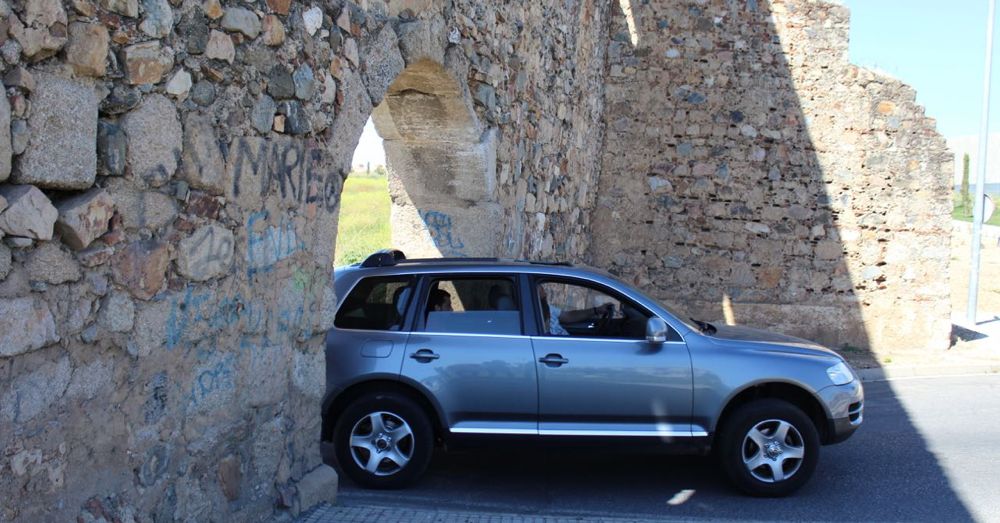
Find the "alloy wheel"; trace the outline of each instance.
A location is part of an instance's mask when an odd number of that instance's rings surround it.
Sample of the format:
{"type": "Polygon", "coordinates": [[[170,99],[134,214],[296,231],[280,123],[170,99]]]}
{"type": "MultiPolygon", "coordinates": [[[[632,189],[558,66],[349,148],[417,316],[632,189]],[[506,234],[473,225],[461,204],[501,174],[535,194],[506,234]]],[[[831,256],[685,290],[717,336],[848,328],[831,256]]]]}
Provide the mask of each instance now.
{"type": "Polygon", "coordinates": [[[805,449],[803,437],[793,425],[784,420],[770,419],[758,423],[751,428],[745,436],[742,445],[742,456],[744,464],[752,476],[758,480],[768,483],[777,483],[788,479],[797,473],[801,466],[805,455],[805,449]]]}
{"type": "Polygon", "coordinates": [[[403,418],[391,412],[379,411],[364,416],[354,424],[350,437],[350,453],[357,465],[369,473],[378,476],[390,476],[405,468],[412,458],[415,446],[413,431],[403,418]]]}

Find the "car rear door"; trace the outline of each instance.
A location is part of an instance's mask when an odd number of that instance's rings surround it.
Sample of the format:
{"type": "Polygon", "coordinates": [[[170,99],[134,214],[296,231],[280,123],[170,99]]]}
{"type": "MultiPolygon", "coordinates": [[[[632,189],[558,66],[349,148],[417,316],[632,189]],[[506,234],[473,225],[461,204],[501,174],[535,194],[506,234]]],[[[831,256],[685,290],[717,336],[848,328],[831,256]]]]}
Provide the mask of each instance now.
{"type": "Polygon", "coordinates": [[[418,291],[415,327],[408,340],[401,372],[401,379],[419,385],[433,396],[445,418],[443,422],[455,434],[536,434],[538,402],[537,381],[531,340],[523,331],[524,319],[518,276],[513,274],[474,274],[470,275],[429,275],[424,277],[418,291]],[[429,305],[442,292],[447,293],[451,311],[429,305]]]}

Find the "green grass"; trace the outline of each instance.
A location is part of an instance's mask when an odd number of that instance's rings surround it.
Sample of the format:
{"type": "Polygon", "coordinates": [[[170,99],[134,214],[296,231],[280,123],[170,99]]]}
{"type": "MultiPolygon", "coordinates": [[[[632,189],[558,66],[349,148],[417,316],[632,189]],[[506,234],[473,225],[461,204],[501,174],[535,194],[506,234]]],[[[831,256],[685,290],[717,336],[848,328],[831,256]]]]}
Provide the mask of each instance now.
{"type": "MultiPolygon", "coordinates": [[[[386,177],[356,172],[347,178],[342,196],[336,250],[336,265],[341,266],[358,262],[377,250],[390,247],[390,225],[389,221],[390,201],[386,177]]],[[[960,195],[957,191],[954,195],[953,219],[972,222],[972,210],[962,205],[960,195]]],[[[986,223],[1000,226],[1000,210],[986,223]]],[[[1000,195],[990,195],[994,200],[1000,202],[1000,195]]]]}
{"type": "MultiPolygon", "coordinates": [[[[954,207],[952,215],[954,219],[968,222],[972,222],[972,217],[973,211],[972,206],[967,207],[963,205],[960,193],[956,191],[953,196],[954,207]]],[[[986,223],[989,225],[995,225],[1000,226],[1000,211],[996,211],[993,215],[986,223]]],[[[992,194],[990,196],[995,203],[1000,203],[1000,195],[992,194]]],[[[970,194],[970,200],[974,198],[974,194],[970,194]]]]}
{"type": "Polygon", "coordinates": [[[390,201],[386,177],[353,172],[346,180],[341,200],[337,239],[335,250],[336,265],[340,266],[359,262],[373,252],[390,247],[390,201]]]}

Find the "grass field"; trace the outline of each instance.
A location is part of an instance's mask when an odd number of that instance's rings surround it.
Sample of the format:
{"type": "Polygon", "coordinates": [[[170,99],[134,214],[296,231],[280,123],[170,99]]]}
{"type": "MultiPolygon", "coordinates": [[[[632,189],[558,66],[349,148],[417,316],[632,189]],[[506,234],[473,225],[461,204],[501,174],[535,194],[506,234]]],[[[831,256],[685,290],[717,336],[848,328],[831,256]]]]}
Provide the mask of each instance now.
{"type": "Polygon", "coordinates": [[[336,265],[341,266],[361,261],[368,255],[377,250],[390,247],[390,201],[386,177],[353,172],[346,180],[342,195],[336,246],[335,251],[336,265]]]}
{"type": "MultiPolygon", "coordinates": [[[[962,221],[971,222],[973,211],[972,206],[967,207],[962,204],[960,192],[955,192],[953,196],[954,205],[953,212],[953,219],[962,221]]],[[[991,219],[986,222],[987,224],[1000,226],[1000,211],[996,211],[993,215],[991,219]]],[[[994,194],[990,194],[990,196],[995,203],[1000,203],[1000,195],[994,194]]],[[[970,194],[970,199],[974,197],[974,194],[970,194]]]]}

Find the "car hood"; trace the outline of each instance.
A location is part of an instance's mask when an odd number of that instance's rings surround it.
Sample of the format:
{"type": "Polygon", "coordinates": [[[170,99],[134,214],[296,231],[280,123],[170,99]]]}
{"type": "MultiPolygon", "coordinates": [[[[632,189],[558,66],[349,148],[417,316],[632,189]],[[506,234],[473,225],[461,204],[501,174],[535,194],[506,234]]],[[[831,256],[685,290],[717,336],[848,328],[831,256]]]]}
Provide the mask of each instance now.
{"type": "Polygon", "coordinates": [[[841,358],[837,353],[816,343],[800,338],[753,328],[713,324],[717,332],[706,336],[718,340],[727,340],[766,344],[769,349],[784,352],[790,352],[807,355],[830,356],[841,358]]]}

